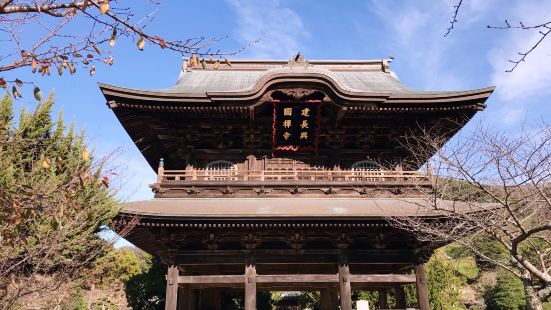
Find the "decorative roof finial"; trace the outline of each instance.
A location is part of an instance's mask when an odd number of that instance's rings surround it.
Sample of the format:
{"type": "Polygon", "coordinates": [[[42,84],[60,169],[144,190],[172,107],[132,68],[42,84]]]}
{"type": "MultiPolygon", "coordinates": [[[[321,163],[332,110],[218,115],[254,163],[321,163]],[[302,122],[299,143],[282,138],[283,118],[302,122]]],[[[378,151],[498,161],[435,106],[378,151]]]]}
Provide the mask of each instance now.
{"type": "Polygon", "coordinates": [[[296,64],[303,65],[307,65],[308,63],[301,54],[299,51],[298,53],[289,60],[288,64],[291,65],[298,65],[296,64]]]}

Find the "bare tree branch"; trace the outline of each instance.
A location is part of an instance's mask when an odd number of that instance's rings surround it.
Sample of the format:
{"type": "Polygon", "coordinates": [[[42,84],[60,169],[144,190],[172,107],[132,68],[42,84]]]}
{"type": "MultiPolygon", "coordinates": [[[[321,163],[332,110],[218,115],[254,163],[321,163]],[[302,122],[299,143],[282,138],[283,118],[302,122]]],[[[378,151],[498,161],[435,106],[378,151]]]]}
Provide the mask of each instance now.
{"type": "Polygon", "coordinates": [[[512,26],[506,19],[503,26],[491,26],[489,25],[486,27],[490,29],[503,30],[517,29],[522,30],[538,30],[539,38],[531,47],[524,52],[518,52],[519,58],[515,60],[508,60],[513,65],[505,72],[513,72],[517,68],[520,63],[525,62],[526,58],[544,41],[551,32],[551,21],[540,24],[530,26],[526,26],[522,21],[516,26],[512,26]]]}
{"type": "Polygon", "coordinates": [[[448,27],[444,37],[448,36],[454,28],[455,24],[459,21],[457,19],[459,11],[462,5],[462,1],[464,0],[459,0],[457,4],[455,5],[454,6],[454,13],[451,21],[450,22],[450,27],[448,27]]]}
{"type": "MultiPolygon", "coordinates": [[[[86,68],[92,76],[98,63],[113,64],[114,58],[110,50],[121,37],[135,40],[138,49],[142,50],[149,44],[189,57],[205,57],[209,59],[206,63],[211,64],[226,57],[240,52],[255,42],[227,51],[215,48],[217,43],[226,38],[225,36],[209,39],[198,35],[178,40],[169,40],[161,36],[147,32],[145,27],[152,21],[157,8],[155,7],[141,18],[135,18],[132,8],[116,7],[116,1],[102,0],[83,0],[79,1],[61,0],[2,0],[0,4],[0,40],[5,41],[6,50],[0,57],[0,72],[10,71],[18,68],[31,67],[33,72],[50,76],[52,69],[61,75],[67,72],[73,75],[78,67],[86,68]],[[33,36],[21,34],[33,32],[33,36]]],[[[156,5],[151,1],[144,0],[132,5],[148,4],[156,5]]],[[[0,86],[5,87],[5,81],[0,86]]]]}
{"type": "Polygon", "coordinates": [[[527,294],[527,304],[540,303],[551,294],[551,277],[550,273],[551,257],[551,175],[551,125],[541,124],[534,128],[524,128],[515,136],[480,126],[471,135],[460,137],[442,147],[447,138],[439,135],[437,129],[425,129],[404,139],[404,147],[410,150],[414,157],[412,161],[417,164],[430,154],[435,154],[427,165],[434,176],[433,187],[429,190],[419,187],[425,202],[417,204],[420,214],[440,214],[439,221],[420,217],[388,217],[390,224],[413,234],[421,241],[445,243],[457,242],[467,247],[478,257],[512,272],[524,282],[527,294]],[[508,259],[492,257],[486,251],[479,238],[489,240],[502,249],[508,259]],[[464,207],[458,208],[456,202],[461,202],[464,207]]]}

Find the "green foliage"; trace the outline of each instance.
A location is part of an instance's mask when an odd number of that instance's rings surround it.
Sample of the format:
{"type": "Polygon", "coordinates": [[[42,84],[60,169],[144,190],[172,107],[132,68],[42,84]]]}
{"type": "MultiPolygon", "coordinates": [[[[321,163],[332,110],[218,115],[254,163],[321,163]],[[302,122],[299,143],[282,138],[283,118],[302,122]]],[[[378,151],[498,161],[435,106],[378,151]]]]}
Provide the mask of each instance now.
{"type": "MultiPolygon", "coordinates": [[[[308,291],[296,292],[272,292],[264,297],[270,299],[264,299],[262,309],[273,309],[274,306],[279,307],[297,306],[301,309],[320,309],[320,291],[308,291]]],[[[257,295],[258,300],[259,295],[257,295]]]]}
{"type": "Polygon", "coordinates": [[[471,251],[464,246],[456,242],[454,242],[442,247],[442,249],[450,258],[455,259],[463,258],[467,257],[471,257],[472,255],[471,251]]]}
{"type": "Polygon", "coordinates": [[[520,279],[508,272],[504,271],[498,271],[497,282],[495,286],[490,288],[485,292],[484,297],[488,310],[512,310],[523,309],[525,304],[525,298],[523,285],[520,279]]]}
{"type": "MultiPolygon", "coordinates": [[[[86,276],[93,261],[108,251],[107,244],[98,237],[98,232],[102,230],[118,212],[117,202],[112,191],[102,179],[102,164],[87,155],[85,140],[83,134],[75,134],[72,124],[68,129],[60,116],[55,122],[50,116],[54,100],[51,94],[46,101],[39,103],[32,112],[22,109],[19,114],[19,122],[14,121],[12,100],[6,95],[0,102],[0,189],[0,262],[0,287],[8,287],[8,293],[0,299],[0,304],[15,304],[18,298],[25,295],[25,290],[35,290],[36,276],[47,275],[49,279],[64,283],[86,276]],[[14,276],[18,285],[8,282],[14,276]]],[[[44,292],[57,286],[53,284],[40,289],[44,292]]]]}
{"type": "Polygon", "coordinates": [[[229,290],[227,291],[222,291],[221,294],[221,300],[222,304],[221,308],[225,310],[238,310],[243,309],[244,305],[244,298],[243,294],[233,291],[229,290]]]}
{"type": "Polygon", "coordinates": [[[100,299],[95,302],[92,308],[92,310],[118,310],[119,308],[117,304],[116,304],[107,297],[105,297],[100,299]]]}
{"type": "Polygon", "coordinates": [[[0,102],[0,135],[1,139],[7,139],[8,137],[7,135],[10,128],[13,117],[13,103],[10,97],[8,96],[4,96],[0,102]]]}
{"type": "Polygon", "coordinates": [[[479,270],[477,266],[476,261],[472,258],[464,257],[466,258],[456,259],[451,262],[452,266],[456,272],[466,278],[467,282],[471,283],[477,279],[479,275],[479,270]]]}
{"type": "MultiPolygon", "coordinates": [[[[477,249],[491,260],[506,263],[508,263],[510,259],[510,255],[505,247],[500,243],[496,240],[486,235],[480,235],[473,241],[476,245],[477,249]]],[[[479,256],[475,256],[477,264],[480,269],[492,269],[496,267],[496,265],[484,258],[479,256]]]]}
{"type": "Polygon", "coordinates": [[[167,266],[158,259],[149,255],[145,254],[144,257],[146,263],[144,268],[141,273],[136,274],[130,277],[125,283],[125,289],[128,305],[134,309],[151,310],[164,309],[166,285],[165,274],[166,276],[167,266]]]}
{"type": "Polygon", "coordinates": [[[436,187],[440,198],[447,200],[461,201],[480,202],[494,202],[494,200],[485,192],[473,183],[451,178],[437,178],[437,185],[436,187]]]}
{"type": "MultiPolygon", "coordinates": [[[[537,266],[542,269],[546,267],[541,265],[542,264],[539,258],[538,252],[543,253],[550,250],[551,245],[548,240],[537,238],[530,238],[530,239],[520,243],[519,248],[521,253],[525,257],[533,264],[537,266]]],[[[547,260],[546,265],[551,263],[551,258],[547,260]]]]}
{"type": "Polygon", "coordinates": [[[87,303],[84,294],[84,290],[80,287],[76,287],[73,294],[70,299],[70,300],[66,306],[62,308],[64,308],[74,310],[87,310],[87,303]]]}
{"type": "Polygon", "coordinates": [[[137,255],[135,250],[128,248],[122,248],[118,250],[113,250],[106,255],[98,259],[95,263],[95,271],[100,285],[105,286],[116,281],[121,283],[125,283],[133,277],[141,273],[148,268],[145,261],[142,261],[138,255],[137,255]]]}
{"type": "Polygon", "coordinates": [[[356,291],[358,292],[353,292],[353,293],[352,297],[353,301],[363,300],[367,300],[369,303],[370,307],[373,307],[374,305],[378,305],[379,295],[378,291],[356,291]]]}
{"type": "Polygon", "coordinates": [[[428,281],[429,293],[431,307],[435,310],[450,309],[463,309],[460,300],[461,287],[464,285],[463,279],[457,275],[452,265],[448,259],[446,259],[442,250],[438,250],[431,258],[426,265],[426,269],[428,281]]]}
{"type": "Polygon", "coordinates": [[[271,296],[270,292],[257,292],[257,309],[260,310],[271,310],[272,308],[272,303],[271,296]]]}
{"type": "Polygon", "coordinates": [[[406,304],[409,309],[409,307],[413,308],[417,306],[417,298],[416,287],[414,284],[411,284],[407,285],[403,285],[406,297],[406,304]]]}
{"type": "Polygon", "coordinates": [[[458,243],[452,243],[441,248],[444,254],[451,258],[450,262],[456,272],[466,278],[467,282],[471,283],[477,279],[479,275],[479,269],[476,261],[473,257],[472,253],[469,249],[462,245],[458,243]]]}

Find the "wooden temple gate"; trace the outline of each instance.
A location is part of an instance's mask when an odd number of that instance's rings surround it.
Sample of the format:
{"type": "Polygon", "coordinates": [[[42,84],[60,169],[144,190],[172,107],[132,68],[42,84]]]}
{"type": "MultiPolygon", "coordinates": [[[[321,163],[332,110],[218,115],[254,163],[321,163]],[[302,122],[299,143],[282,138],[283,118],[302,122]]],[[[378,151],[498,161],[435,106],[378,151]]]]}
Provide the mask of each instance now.
{"type": "MultiPolygon", "coordinates": [[[[127,239],[143,250],[159,257],[170,266],[167,273],[166,309],[218,310],[222,308],[222,296],[227,292],[242,292],[245,310],[257,309],[257,291],[321,291],[321,309],[352,310],[351,293],[356,290],[379,290],[379,308],[387,308],[386,295],[392,289],[397,308],[405,309],[404,285],[416,284],[419,310],[429,310],[427,283],[423,265],[439,243],[418,241],[413,234],[393,228],[388,219],[395,217],[421,217],[433,221],[446,221],[441,213],[425,211],[423,194],[432,189],[431,176],[417,171],[432,154],[412,154],[412,150],[404,147],[404,136],[420,134],[424,129],[437,127],[448,140],[477,112],[483,110],[493,88],[453,92],[426,92],[413,90],[403,85],[389,69],[389,60],[347,61],[306,61],[299,55],[290,61],[235,60],[215,68],[207,60],[202,68],[189,67],[174,87],[162,90],[136,90],[101,84],[106,101],[151,167],[157,170],[157,181],[151,185],[155,199],[126,203],[117,221],[136,225],[127,239]]],[[[445,207],[461,205],[457,202],[439,201],[445,207]]]]}
{"type": "MultiPolygon", "coordinates": [[[[221,288],[238,288],[244,290],[244,297],[245,309],[256,309],[257,290],[264,290],[275,291],[279,290],[320,291],[320,306],[322,310],[337,309],[352,309],[352,288],[367,290],[379,286],[379,308],[387,309],[387,291],[393,288],[396,301],[396,309],[406,309],[406,296],[402,285],[416,283],[419,309],[429,309],[427,282],[425,273],[422,264],[415,264],[415,274],[351,274],[346,259],[346,255],[339,255],[338,274],[295,274],[257,275],[255,263],[246,263],[244,275],[220,275],[182,276],[179,268],[175,265],[169,267],[167,277],[166,309],[195,309],[199,307],[211,309],[221,309],[221,288]],[[193,288],[198,289],[207,294],[193,294],[193,288]]],[[[254,261],[254,255],[249,255],[249,261],[254,261]]]]}

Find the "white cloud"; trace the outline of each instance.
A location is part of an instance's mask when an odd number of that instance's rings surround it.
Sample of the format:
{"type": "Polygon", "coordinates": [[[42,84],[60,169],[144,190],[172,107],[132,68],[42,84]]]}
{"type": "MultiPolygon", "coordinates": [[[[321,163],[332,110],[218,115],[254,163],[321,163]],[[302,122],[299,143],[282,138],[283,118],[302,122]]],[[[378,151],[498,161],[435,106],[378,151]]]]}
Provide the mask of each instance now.
{"type": "Polygon", "coordinates": [[[464,1],[458,15],[458,20],[450,36],[444,37],[454,13],[456,1],[418,1],[414,2],[382,1],[371,0],[367,7],[372,12],[382,21],[381,25],[387,29],[385,40],[390,41],[390,47],[397,51],[398,61],[403,64],[411,70],[415,70],[415,82],[418,88],[433,90],[458,90],[472,87],[469,80],[452,69],[459,69],[456,65],[458,59],[469,57],[462,52],[458,52],[471,38],[467,30],[484,31],[485,27],[479,29],[481,20],[486,20],[489,15],[496,13],[497,0],[476,0],[464,1]]]}
{"type": "Polygon", "coordinates": [[[407,6],[396,7],[388,2],[374,1],[369,5],[369,9],[371,10],[383,20],[388,28],[390,28],[391,34],[397,43],[405,46],[410,44],[420,32],[424,28],[428,25],[430,14],[430,12],[425,11],[423,12],[419,7],[407,6]]]}
{"type": "Polygon", "coordinates": [[[281,1],[277,0],[227,0],[231,8],[236,12],[238,28],[236,34],[239,40],[245,45],[260,39],[260,41],[248,49],[244,54],[250,57],[261,59],[279,58],[280,59],[289,59],[299,51],[304,52],[301,48],[300,40],[308,37],[308,32],[306,31],[300,16],[291,9],[282,5],[281,1]]]}
{"type": "MultiPolygon", "coordinates": [[[[528,51],[541,37],[537,31],[518,30],[513,29],[503,32],[493,48],[488,54],[489,61],[492,67],[492,81],[497,87],[497,94],[503,102],[500,112],[509,123],[514,123],[524,116],[531,105],[545,97],[551,95],[551,38],[547,38],[532,53],[527,56],[526,61],[522,63],[511,73],[504,72],[513,65],[505,60],[510,59],[515,60],[521,57],[516,53],[528,51]]],[[[507,18],[511,24],[521,21],[531,25],[551,20],[551,2],[537,1],[519,1],[507,11],[507,18]]]]}
{"type": "MultiPolygon", "coordinates": [[[[460,27],[468,25],[479,20],[487,14],[495,14],[497,9],[496,5],[498,5],[498,0],[468,0],[470,1],[462,2],[461,12],[460,10],[459,14],[458,19],[460,27]]],[[[450,21],[451,19],[451,12],[450,13],[450,21]]],[[[455,8],[451,7],[451,10],[455,8]]]]}
{"type": "MultiPolygon", "coordinates": [[[[551,94],[551,38],[545,39],[537,49],[527,56],[526,61],[522,63],[511,73],[506,73],[505,70],[511,68],[511,64],[503,60],[509,59],[519,59],[518,52],[525,52],[542,37],[537,31],[519,30],[512,29],[507,32],[489,53],[490,62],[493,68],[492,79],[497,86],[501,88],[500,95],[505,101],[512,101],[536,95],[546,95],[551,94]]],[[[527,24],[534,24],[551,20],[551,2],[545,2],[523,1],[517,3],[514,9],[510,10],[511,14],[508,19],[511,23],[521,21],[527,24]]]]}
{"type": "Polygon", "coordinates": [[[395,50],[398,55],[392,55],[404,58],[397,60],[406,62],[412,70],[416,70],[417,85],[424,89],[443,90],[450,90],[464,87],[457,77],[443,69],[446,64],[446,57],[453,40],[443,37],[451,15],[450,9],[454,7],[444,2],[431,2],[427,5],[410,2],[405,2],[399,6],[395,2],[370,1],[368,9],[377,15],[387,30],[386,38],[391,42],[390,48],[395,50]]]}

